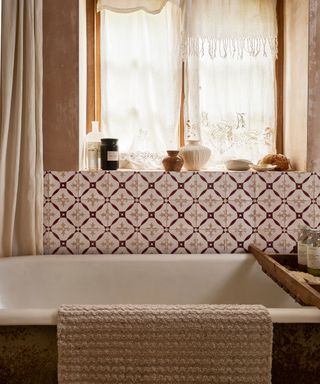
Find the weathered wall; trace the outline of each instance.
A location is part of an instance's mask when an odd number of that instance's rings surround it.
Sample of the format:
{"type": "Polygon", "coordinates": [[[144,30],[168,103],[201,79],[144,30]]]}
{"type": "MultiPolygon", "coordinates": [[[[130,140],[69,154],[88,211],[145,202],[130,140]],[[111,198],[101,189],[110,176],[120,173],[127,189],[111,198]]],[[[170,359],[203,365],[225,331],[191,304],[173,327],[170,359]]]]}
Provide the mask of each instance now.
{"type": "Polygon", "coordinates": [[[308,123],[307,159],[307,167],[309,170],[318,171],[320,170],[320,131],[319,127],[320,117],[320,2],[317,0],[310,0],[309,23],[309,88],[308,123]]]}
{"type": "MultiPolygon", "coordinates": [[[[8,384],[57,384],[57,349],[56,326],[2,326],[0,330],[0,382],[8,384]]],[[[314,357],[320,354],[320,324],[274,324],[272,375],[272,383],[276,384],[291,383],[289,384],[314,383],[318,382],[320,365],[320,360],[314,357]]]]}
{"type": "Polygon", "coordinates": [[[284,0],[284,68],[284,153],[290,158],[293,168],[297,170],[306,170],[307,137],[308,95],[308,18],[309,0],[284,0]]]}
{"type": "Polygon", "coordinates": [[[78,0],[43,0],[43,7],[43,120],[44,144],[44,170],[78,170],[79,136],[78,120],[79,112],[79,85],[78,70],[79,66],[78,43],[79,29],[78,0]]]}

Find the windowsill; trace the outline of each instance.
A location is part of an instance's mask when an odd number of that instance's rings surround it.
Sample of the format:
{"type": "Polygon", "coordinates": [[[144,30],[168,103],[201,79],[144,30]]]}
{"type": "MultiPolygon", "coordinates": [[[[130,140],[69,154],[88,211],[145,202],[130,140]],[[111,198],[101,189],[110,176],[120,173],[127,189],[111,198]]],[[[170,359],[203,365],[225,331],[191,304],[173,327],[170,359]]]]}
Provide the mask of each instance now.
{"type": "Polygon", "coordinates": [[[218,172],[231,173],[239,173],[243,172],[254,173],[305,173],[312,173],[307,171],[295,171],[297,170],[280,171],[271,170],[265,171],[256,171],[251,169],[245,170],[229,170],[223,166],[224,167],[220,167],[200,170],[189,170],[183,169],[180,171],[167,171],[159,169],[124,169],[120,168],[116,170],[101,170],[103,169],[96,170],[92,170],[84,169],[77,171],[80,172],[96,173],[101,172],[119,172],[123,173],[128,172],[134,172],[138,173],[142,172],[159,173],[186,173],[190,172],[197,173],[201,172],[202,173],[218,172]]]}

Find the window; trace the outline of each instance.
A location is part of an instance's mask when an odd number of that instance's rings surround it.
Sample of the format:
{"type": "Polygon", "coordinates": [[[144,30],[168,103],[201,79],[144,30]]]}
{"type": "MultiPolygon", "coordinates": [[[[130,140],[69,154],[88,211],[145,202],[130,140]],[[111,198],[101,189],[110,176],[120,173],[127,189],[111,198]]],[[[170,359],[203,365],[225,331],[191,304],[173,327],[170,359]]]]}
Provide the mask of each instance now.
{"type": "Polygon", "coordinates": [[[221,0],[198,2],[173,0],[148,2],[141,0],[134,3],[161,4],[161,9],[153,13],[142,9],[133,11],[120,9],[123,1],[99,0],[100,8],[105,8],[97,15],[96,30],[96,61],[99,74],[95,82],[98,92],[95,118],[100,121],[104,134],[110,137],[118,137],[120,150],[125,165],[141,168],[161,168],[161,162],[166,150],[178,148],[187,138],[198,138],[212,150],[212,157],[209,166],[214,167],[229,158],[246,158],[255,162],[264,155],[275,150],[276,128],[278,118],[277,111],[276,69],[275,63],[277,36],[275,0],[253,0],[232,2],[221,0]],[[116,10],[111,8],[115,3],[120,8],[116,10]],[[252,25],[247,21],[252,19],[252,25]]]}

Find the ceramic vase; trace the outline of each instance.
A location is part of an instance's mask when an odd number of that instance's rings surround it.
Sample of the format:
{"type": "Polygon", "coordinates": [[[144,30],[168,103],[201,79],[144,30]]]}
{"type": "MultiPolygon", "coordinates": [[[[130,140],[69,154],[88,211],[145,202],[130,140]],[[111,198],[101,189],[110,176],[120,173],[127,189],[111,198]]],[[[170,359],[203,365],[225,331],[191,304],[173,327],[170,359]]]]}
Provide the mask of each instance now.
{"type": "Polygon", "coordinates": [[[205,166],[209,159],[211,155],[210,149],[200,144],[200,140],[188,140],[187,145],[180,149],[180,154],[184,161],[184,167],[188,170],[197,171],[201,170],[205,166]]]}
{"type": "Polygon", "coordinates": [[[179,172],[181,169],[183,165],[184,161],[179,155],[179,150],[168,150],[167,152],[168,156],[163,159],[162,161],[165,171],[175,171],[179,172]]]}

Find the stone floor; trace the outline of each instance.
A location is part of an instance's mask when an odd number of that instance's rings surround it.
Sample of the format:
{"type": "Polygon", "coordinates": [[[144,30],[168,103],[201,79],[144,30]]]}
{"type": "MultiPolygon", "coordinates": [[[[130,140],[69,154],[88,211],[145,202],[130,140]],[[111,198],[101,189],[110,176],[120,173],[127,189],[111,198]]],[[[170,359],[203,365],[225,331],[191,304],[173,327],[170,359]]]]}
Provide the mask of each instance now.
{"type": "MultiPolygon", "coordinates": [[[[57,351],[56,326],[9,326],[0,328],[0,384],[57,384],[57,351]]],[[[315,384],[320,383],[320,324],[275,324],[274,327],[272,384],[315,384]]]]}

